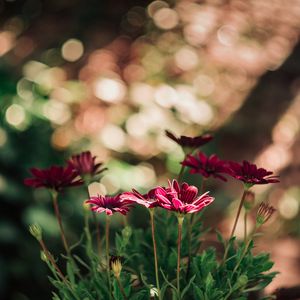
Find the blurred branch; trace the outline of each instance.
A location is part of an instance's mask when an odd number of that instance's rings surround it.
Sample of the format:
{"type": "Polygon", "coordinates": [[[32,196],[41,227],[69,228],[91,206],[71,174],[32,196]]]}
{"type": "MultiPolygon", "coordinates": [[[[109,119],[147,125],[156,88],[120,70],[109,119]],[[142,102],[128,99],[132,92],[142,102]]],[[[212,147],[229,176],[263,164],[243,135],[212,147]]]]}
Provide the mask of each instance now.
{"type": "Polygon", "coordinates": [[[295,300],[300,299],[300,285],[296,286],[288,288],[281,288],[276,290],[274,294],[276,295],[276,299],[279,300],[295,300]]]}
{"type": "Polygon", "coordinates": [[[245,101],[243,105],[223,128],[217,134],[222,139],[222,148],[227,156],[231,158],[239,159],[246,156],[247,159],[252,159],[264,148],[272,142],[272,130],[280,118],[293,102],[294,95],[291,90],[292,85],[298,77],[300,72],[300,65],[297,61],[300,53],[300,44],[297,44],[290,56],[276,71],[270,71],[263,75],[257,85],[245,101]],[[248,139],[245,139],[245,135],[248,135],[248,139]]]}

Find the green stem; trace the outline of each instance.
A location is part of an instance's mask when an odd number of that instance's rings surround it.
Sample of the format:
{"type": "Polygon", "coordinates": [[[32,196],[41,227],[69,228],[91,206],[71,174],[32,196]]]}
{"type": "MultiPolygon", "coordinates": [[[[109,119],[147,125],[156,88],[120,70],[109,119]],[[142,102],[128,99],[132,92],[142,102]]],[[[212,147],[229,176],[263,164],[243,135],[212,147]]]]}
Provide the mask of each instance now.
{"type": "Polygon", "coordinates": [[[236,229],[236,228],[241,211],[245,198],[247,189],[244,189],[244,191],[239,205],[237,213],[233,227],[228,241],[226,246],[222,263],[225,263],[226,259],[228,254],[229,248],[230,243],[229,242],[233,236],[236,229]]]}
{"type": "Polygon", "coordinates": [[[230,239],[233,237],[233,236],[235,232],[238,221],[243,205],[245,199],[246,193],[247,190],[245,189],[242,196],[238,209],[236,217],[234,223],[231,233],[229,240],[230,239]]]}
{"type": "Polygon", "coordinates": [[[180,284],[180,265],[181,247],[182,230],[182,226],[184,218],[182,215],[178,215],[178,232],[177,249],[177,289],[178,299],[181,299],[180,284]]]}
{"type": "Polygon", "coordinates": [[[121,282],[119,277],[116,277],[116,280],[121,292],[124,299],[124,300],[128,300],[128,298],[126,296],[124,288],[121,282]]]}
{"type": "Polygon", "coordinates": [[[184,172],[185,166],[181,165],[181,167],[180,171],[178,175],[178,182],[181,182],[184,172]]]}
{"type": "Polygon", "coordinates": [[[106,245],[106,260],[107,276],[109,287],[109,299],[112,299],[111,295],[112,293],[111,279],[110,274],[110,269],[109,262],[110,258],[109,253],[109,232],[110,222],[110,218],[107,214],[106,217],[106,227],[105,231],[106,245]]]}
{"type": "Polygon", "coordinates": [[[158,265],[157,252],[157,248],[155,236],[154,219],[154,209],[149,209],[151,224],[151,228],[153,245],[154,257],[155,271],[156,283],[158,294],[158,296],[159,300],[161,300],[160,288],[158,272],[158,265]]]}
{"type": "Polygon", "coordinates": [[[53,258],[51,254],[48,250],[43,240],[39,240],[39,243],[48,260],[50,261],[52,265],[55,269],[59,276],[63,281],[67,286],[69,284],[67,280],[58,266],[53,258]]]}
{"type": "Polygon", "coordinates": [[[38,241],[46,257],[52,266],[53,266],[57,273],[64,283],[69,289],[75,298],[75,299],[80,300],[80,299],[76,294],[73,288],[70,283],[63,274],[62,272],[56,263],[53,257],[46,246],[43,240],[42,239],[38,241]]]}
{"type": "MultiPolygon", "coordinates": [[[[98,223],[95,211],[92,212],[93,218],[93,219],[96,230],[97,247],[99,259],[101,258],[101,243],[100,232],[99,223],[98,223]]],[[[87,194],[88,200],[90,197],[89,190],[88,188],[88,184],[85,184],[85,186],[87,194]]]]}
{"type": "Polygon", "coordinates": [[[53,203],[55,214],[59,225],[61,236],[61,240],[62,238],[63,245],[68,256],[71,257],[71,253],[66,239],[64,230],[60,213],[57,200],[58,196],[58,193],[56,192],[54,192],[52,193],[53,203]]]}
{"type": "Polygon", "coordinates": [[[248,214],[246,210],[245,209],[244,220],[244,242],[246,242],[247,238],[247,220],[248,214]]]}
{"type": "MultiPolygon", "coordinates": [[[[238,269],[238,268],[240,265],[247,252],[251,242],[253,239],[255,234],[259,227],[260,226],[256,226],[251,233],[248,239],[245,240],[245,247],[240,257],[240,258],[236,264],[231,274],[230,282],[232,280],[233,276],[238,269]]],[[[226,300],[230,298],[232,292],[230,291],[227,296],[223,299],[226,300]]]]}
{"type": "Polygon", "coordinates": [[[84,231],[86,235],[86,252],[87,256],[90,260],[93,272],[96,277],[97,272],[98,274],[97,267],[97,263],[96,265],[93,259],[94,253],[93,248],[92,237],[90,232],[89,219],[89,213],[91,212],[86,209],[84,209],[84,221],[85,225],[84,227],[84,231]]]}
{"type": "Polygon", "coordinates": [[[250,238],[245,246],[245,247],[240,258],[238,262],[235,266],[235,268],[234,268],[231,276],[233,276],[235,272],[236,272],[242,261],[242,260],[247,252],[248,249],[251,242],[251,238],[250,238]]]}
{"type": "Polygon", "coordinates": [[[93,218],[96,229],[96,235],[97,243],[97,247],[99,259],[100,259],[101,255],[101,241],[100,230],[99,223],[96,216],[96,214],[93,210],[93,218]]]}
{"type": "Polygon", "coordinates": [[[191,242],[192,232],[193,216],[195,214],[192,214],[192,216],[187,219],[187,229],[188,237],[187,235],[188,241],[187,240],[188,250],[188,260],[186,276],[186,280],[188,280],[190,270],[192,250],[191,252],[191,242]]]}

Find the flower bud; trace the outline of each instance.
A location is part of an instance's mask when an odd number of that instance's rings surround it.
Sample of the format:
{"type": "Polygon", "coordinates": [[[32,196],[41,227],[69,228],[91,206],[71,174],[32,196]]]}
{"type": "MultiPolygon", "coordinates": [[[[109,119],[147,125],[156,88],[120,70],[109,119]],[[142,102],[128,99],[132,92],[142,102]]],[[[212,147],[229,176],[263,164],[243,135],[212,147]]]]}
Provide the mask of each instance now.
{"type": "Polygon", "coordinates": [[[256,217],[256,223],[259,227],[260,226],[264,224],[270,219],[272,215],[276,210],[276,209],[267,203],[263,202],[259,205],[259,206],[256,217]]]}
{"type": "Polygon", "coordinates": [[[132,230],[130,226],[126,226],[122,231],[122,236],[123,234],[124,239],[129,240],[132,234],[132,230]]]}
{"type": "Polygon", "coordinates": [[[29,226],[29,231],[31,235],[35,237],[38,241],[41,241],[42,239],[42,231],[41,227],[37,224],[33,224],[29,226]]]}
{"type": "Polygon", "coordinates": [[[88,203],[87,204],[85,200],[82,204],[83,210],[86,211],[90,211],[90,206],[88,203]]]}
{"type": "Polygon", "coordinates": [[[40,256],[42,261],[47,262],[48,260],[48,258],[44,251],[41,251],[40,256]]]}
{"type": "Polygon", "coordinates": [[[110,268],[113,272],[114,276],[117,278],[119,278],[121,273],[122,267],[122,257],[118,256],[111,256],[109,263],[110,267],[110,268]]]}
{"type": "Polygon", "coordinates": [[[243,204],[246,211],[250,211],[253,207],[255,202],[255,196],[254,192],[248,190],[246,191],[245,192],[244,204],[243,204]]]}

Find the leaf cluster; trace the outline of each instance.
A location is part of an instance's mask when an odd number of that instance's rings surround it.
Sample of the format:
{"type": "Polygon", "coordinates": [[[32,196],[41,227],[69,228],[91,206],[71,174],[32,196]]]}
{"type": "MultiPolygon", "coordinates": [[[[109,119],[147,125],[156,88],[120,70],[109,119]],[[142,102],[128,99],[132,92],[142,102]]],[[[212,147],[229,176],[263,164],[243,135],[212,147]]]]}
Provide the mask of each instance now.
{"type": "MultiPolygon", "coordinates": [[[[239,243],[233,238],[226,242],[218,232],[217,236],[222,249],[228,247],[228,253],[225,259],[215,248],[209,248],[200,252],[201,241],[205,232],[199,217],[195,220],[186,218],[183,225],[181,254],[181,263],[180,278],[181,292],[179,296],[176,285],[177,247],[177,220],[175,216],[163,210],[155,212],[155,232],[159,270],[159,276],[161,299],[172,300],[186,300],[190,299],[205,300],[225,300],[232,299],[241,300],[248,299],[249,293],[262,291],[272,280],[277,272],[269,272],[273,265],[268,254],[253,255],[253,240],[239,243]]],[[[67,259],[66,282],[60,278],[51,264],[47,262],[54,275],[50,279],[56,291],[53,295],[53,300],[93,299],[106,300],[110,299],[115,300],[148,300],[157,298],[157,288],[155,278],[153,243],[150,225],[148,229],[132,228],[127,226],[115,235],[114,246],[111,251],[115,255],[122,256],[122,271],[119,279],[123,288],[123,294],[117,279],[110,270],[110,275],[112,286],[110,295],[105,262],[105,257],[99,257],[87,240],[80,245],[86,248],[86,261],[75,255],[74,259],[79,267],[86,269],[87,273],[83,276],[79,275],[73,264],[67,259]]],[[[271,299],[271,297],[265,297],[260,299],[271,299]]]]}

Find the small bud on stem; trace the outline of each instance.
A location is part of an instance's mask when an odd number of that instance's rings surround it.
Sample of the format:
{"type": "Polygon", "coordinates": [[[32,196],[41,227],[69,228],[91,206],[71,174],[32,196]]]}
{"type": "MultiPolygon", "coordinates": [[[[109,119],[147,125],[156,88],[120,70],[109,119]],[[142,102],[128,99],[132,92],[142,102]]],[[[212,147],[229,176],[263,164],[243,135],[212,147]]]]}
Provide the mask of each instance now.
{"type": "Polygon", "coordinates": [[[260,226],[266,223],[271,217],[276,210],[274,207],[265,202],[262,202],[259,206],[256,217],[256,222],[257,226],[260,226]]]}

